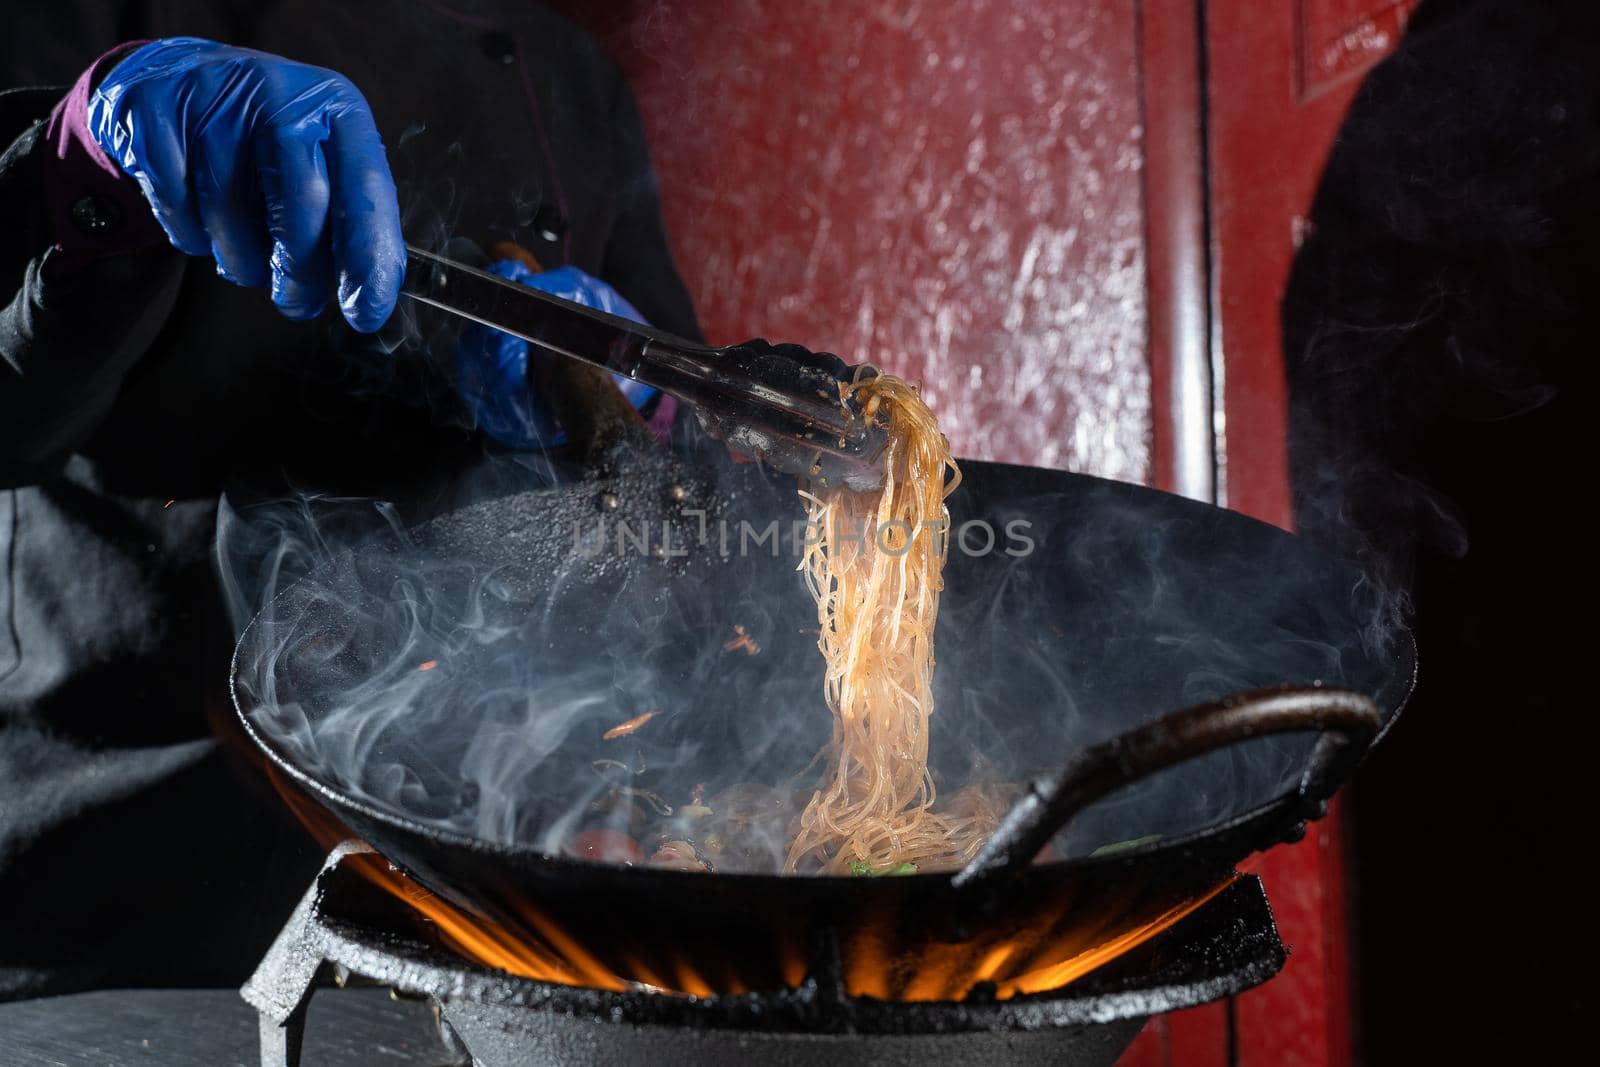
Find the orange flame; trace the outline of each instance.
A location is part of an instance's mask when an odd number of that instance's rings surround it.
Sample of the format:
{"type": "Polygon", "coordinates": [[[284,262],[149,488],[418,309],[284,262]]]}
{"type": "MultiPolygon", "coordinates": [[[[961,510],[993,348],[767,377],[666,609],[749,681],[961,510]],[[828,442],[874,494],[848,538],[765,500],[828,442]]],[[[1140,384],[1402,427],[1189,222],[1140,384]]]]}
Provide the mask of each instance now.
{"type": "Polygon", "coordinates": [[[1110,911],[1091,907],[1059,924],[1059,929],[1042,937],[989,935],[954,943],[930,941],[909,957],[888,952],[869,935],[855,939],[845,950],[846,991],[852,995],[906,1001],[946,1001],[963,999],[978,983],[993,983],[997,1000],[1060,989],[1143,944],[1187,917],[1232,883],[1233,875],[1196,896],[1110,911]]]}
{"type": "Polygon", "coordinates": [[[466,958],[506,972],[539,981],[619,991],[628,988],[629,982],[609,970],[574,941],[549,924],[541,931],[550,945],[536,944],[501,925],[472,915],[425,889],[375,853],[357,853],[345,861],[374,884],[386,890],[433,923],[443,942],[466,958]]]}
{"type": "MultiPolygon", "coordinates": [[[[869,930],[855,931],[841,949],[845,989],[849,995],[908,1001],[960,1000],[978,983],[993,982],[997,998],[1058,990],[1146,942],[1194,912],[1232,882],[1231,877],[1196,897],[1096,917],[1086,916],[1037,942],[1019,938],[926,944],[910,957],[888,951],[869,930]]],[[[522,902],[515,917],[516,929],[463,908],[426,889],[376,853],[356,853],[346,860],[357,872],[429,921],[443,946],[479,964],[538,981],[616,991],[635,989],[700,997],[751,992],[757,985],[724,966],[712,971],[681,955],[664,964],[625,951],[609,965],[531,901],[522,902]]],[[[290,806],[322,846],[330,848],[352,836],[331,813],[305,796],[274,769],[271,777],[290,806]]],[[[789,987],[798,986],[807,976],[807,959],[799,939],[779,933],[777,972],[789,987]]]]}
{"type": "Polygon", "coordinates": [[[1198,897],[1182,902],[1159,915],[1071,957],[1011,979],[999,985],[997,995],[1001,1000],[1020,993],[1044,992],[1061,988],[1103,965],[1145,943],[1158,934],[1176,924],[1211,900],[1235,880],[1230,877],[1198,897]]]}

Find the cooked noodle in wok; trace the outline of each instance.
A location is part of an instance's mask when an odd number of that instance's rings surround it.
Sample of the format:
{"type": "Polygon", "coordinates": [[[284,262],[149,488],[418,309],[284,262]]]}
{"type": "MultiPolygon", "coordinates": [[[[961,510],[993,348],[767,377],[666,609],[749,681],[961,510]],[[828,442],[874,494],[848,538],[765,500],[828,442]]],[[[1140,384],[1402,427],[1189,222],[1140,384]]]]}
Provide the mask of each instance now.
{"type": "Polygon", "coordinates": [[[818,611],[820,649],[826,662],[825,699],[833,718],[833,738],[824,753],[824,780],[803,811],[787,854],[786,871],[840,874],[954,867],[970,860],[997,825],[1000,812],[995,799],[974,788],[961,792],[939,811],[928,765],[935,627],[948,544],[947,496],[959,485],[960,473],[934,417],[913,386],[889,375],[858,376],[845,392],[870,417],[886,419],[890,438],[881,488],[866,493],[837,485],[802,487],[812,531],[800,564],[818,611]]]}

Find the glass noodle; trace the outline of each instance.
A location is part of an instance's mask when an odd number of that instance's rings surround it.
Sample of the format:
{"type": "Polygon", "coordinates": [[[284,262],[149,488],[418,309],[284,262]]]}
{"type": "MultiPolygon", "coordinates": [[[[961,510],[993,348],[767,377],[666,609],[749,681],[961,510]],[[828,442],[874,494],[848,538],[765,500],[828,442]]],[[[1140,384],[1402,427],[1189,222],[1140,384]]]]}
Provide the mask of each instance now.
{"type": "Polygon", "coordinates": [[[992,833],[1002,813],[997,799],[976,788],[962,791],[941,810],[935,810],[936,790],[928,766],[935,628],[948,548],[948,512],[944,501],[962,477],[934,417],[915,387],[900,379],[865,369],[843,391],[868,417],[886,420],[890,440],[881,488],[863,493],[838,485],[801,487],[814,535],[800,562],[818,611],[820,649],[826,664],[824,694],[833,719],[832,741],[819,757],[825,762],[824,780],[800,815],[786,858],[785,871],[844,874],[958,867],[970,859],[992,833]]]}

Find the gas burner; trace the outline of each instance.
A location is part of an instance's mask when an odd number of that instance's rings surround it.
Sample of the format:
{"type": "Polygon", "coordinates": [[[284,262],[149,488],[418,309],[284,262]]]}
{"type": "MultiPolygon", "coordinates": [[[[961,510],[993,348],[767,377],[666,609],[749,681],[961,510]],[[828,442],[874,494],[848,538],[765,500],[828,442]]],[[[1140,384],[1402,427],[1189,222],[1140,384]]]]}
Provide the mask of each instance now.
{"type": "Polygon", "coordinates": [[[1059,990],[997,1000],[980,989],[961,1002],[891,1002],[846,995],[837,963],[820,951],[807,979],[794,989],[731,996],[692,997],[644,991],[614,992],[528,980],[475,964],[441,947],[424,918],[350,868],[347,859],[364,846],[337,847],[241,994],[259,1013],[261,1067],[298,1067],[307,1006],[320,980],[360,981],[389,987],[396,995],[430,1000],[446,1042],[478,1067],[508,1067],[530,1063],[650,1065],[763,1062],[772,1065],[838,1063],[868,1051],[872,1062],[886,1064],[1112,1064],[1151,1016],[1231,996],[1266,981],[1280,969],[1286,956],[1259,880],[1245,875],[1170,929],[1059,990]]]}

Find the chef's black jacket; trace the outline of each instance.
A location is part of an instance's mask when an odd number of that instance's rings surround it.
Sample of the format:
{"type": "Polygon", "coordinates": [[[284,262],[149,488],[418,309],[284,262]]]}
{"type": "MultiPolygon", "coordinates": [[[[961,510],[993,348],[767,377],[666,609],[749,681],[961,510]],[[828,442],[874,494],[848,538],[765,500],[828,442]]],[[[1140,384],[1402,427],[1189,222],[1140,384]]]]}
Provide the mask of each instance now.
{"type": "Polygon", "coordinates": [[[239,289],[165,245],[53,272],[46,254],[59,239],[46,208],[46,117],[80,73],[120,41],[193,34],[339,70],[366,94],[388,148],[409,241],[438,247],[448,238],[519,242],[547,267],[570,264],[608,280],[653,323],[691,337],[699,331],[669,255],[640,124],[628,86],[596,44],[566,21],[526,0],[317,0],[108,3],[99,0],[9,4],[1,60],[0,142],[0,388],[0,998],[90,986],[241,981],[315,871],[318,856],[278,800],[213,728],[226,721],[225,660],[231,642],[209,556],[220,493],[240,478],[364,495],[404,492],[485,447],[452,391],[448,345],[422,343],[399,321],[373,338],[355,334],[333,310],[308,324],[279,317],[263,291],[239,289]]]}

